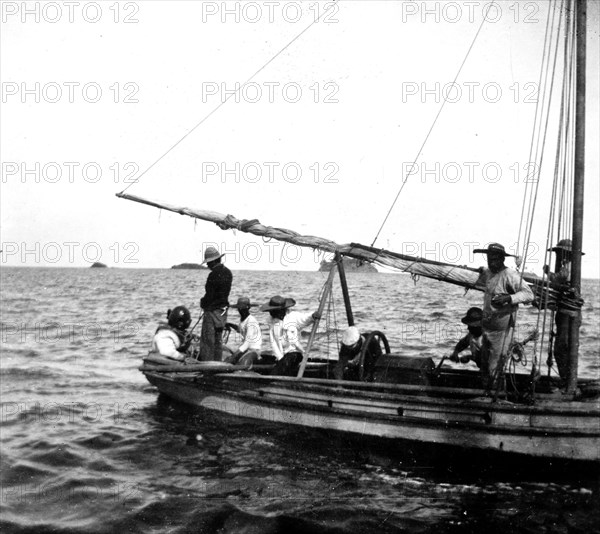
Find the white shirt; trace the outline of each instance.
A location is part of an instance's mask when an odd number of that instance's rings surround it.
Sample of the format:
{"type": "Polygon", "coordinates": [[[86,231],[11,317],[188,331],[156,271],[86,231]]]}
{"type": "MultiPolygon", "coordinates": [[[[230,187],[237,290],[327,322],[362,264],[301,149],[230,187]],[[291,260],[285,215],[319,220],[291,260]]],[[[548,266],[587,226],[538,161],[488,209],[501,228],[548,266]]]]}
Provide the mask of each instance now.
{"type": "Polygon", "coordinates": [[[509,268],[505,268],[496,273],[487,268],[480,274],[477,285],[485,287],[483,307],[483,322],[484,330],[505,330],[509,323],[509,319],[512,313],[516,311],[519,303],[528,303],[532,301],[534,296],[532,291],[527,282],[522,281],[519,273],[509,268]],[[509,294],[512,302],[502,307],[494,307],[491,302],[495,296],[509,294]]]}
{"type": "Polygon", "coordinates": [[[151,352],[175,360],[182,361],[185,359],[185,355],[177,350],[181,345],[179,338],[175,332],[167,328],[162,328],[153,336],[151,352]]]}
{"type": "Polygon", "coordinates": [[[246,319],[239,324],[239,332],[242,338],[242,343],[239,347],[237,351],[244,352],[248,350],[253,350],[260,354],[262,347],[262,334],[260,325],[257,320],[253,315],[249,315],[246,319]]]}
{"type": "Polygon", "coordinates": [[[300,332],[305,328],[314,322],[314,320],[311,313],[303,313],[294,311],[288,313],[283,320],[277,319],[270,317],[269,326],[269,334],[273,353],[278,360],[288,353],[297,351],[302,353],[304,349],[300,337],[300,332]]]}

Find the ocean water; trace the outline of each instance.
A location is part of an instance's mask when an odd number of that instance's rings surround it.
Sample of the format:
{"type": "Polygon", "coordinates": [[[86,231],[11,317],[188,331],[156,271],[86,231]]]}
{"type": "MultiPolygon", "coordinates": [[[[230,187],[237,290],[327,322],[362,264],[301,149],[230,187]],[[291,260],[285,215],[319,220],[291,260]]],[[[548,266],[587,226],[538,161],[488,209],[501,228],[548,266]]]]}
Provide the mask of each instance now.
{"type": "MultiPolygon", "coordinates": [[[[138,370],[155,328],[168,308],[182,303],[191,307],[195,319],[207,271],[100,269],[1,268],[1,339],[1,532],[217,532],[221,533],[356,532],[600,532],[598,472],[560,471],[528,465],[496,465],[494,460],[473,464],[446,451],[410,448],[212,414],[162,398],[138,370]]],[[[481,294],[426,280],[414,281],[405,275],[348,273],[356,323],[365,330],[377,328],[387,335],[394,352],[438,358],[447,353],[464,332],[459,320],[469,306],[480,304],[481,294]]],[[[276,293],[296,298],[299,310],[314,311],[326,273],[234,271],[233,299],[245,294],[260,304],[276,293]]],[[[586,281],[581,347],[580,375],[592,378],[599,377],[600,301],[599,281],[586,281]]],[[[332,348],[346,318],[338,289],[331,314],[323,322],[329,334],[319,337],[320,349],[332,348]]],[[[520,312],[520,338],[538,320],[534,309],[520,312]]]]}

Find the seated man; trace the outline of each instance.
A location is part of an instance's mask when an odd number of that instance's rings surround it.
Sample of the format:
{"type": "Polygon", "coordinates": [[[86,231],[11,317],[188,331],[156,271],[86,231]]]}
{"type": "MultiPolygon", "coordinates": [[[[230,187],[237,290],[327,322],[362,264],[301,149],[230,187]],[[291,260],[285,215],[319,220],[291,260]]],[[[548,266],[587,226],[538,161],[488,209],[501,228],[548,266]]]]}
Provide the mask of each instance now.
{"type": "Polygon", "coordinates": [[[318,312],[308,313],[292,312],[288,309],[296,304],[294,299],[274,295],[268,303],[260,307],[260,311],[268,311],[270,315],[269,326],[269,333],[272,351],[277,361],[276,365],[271,372],[272,375],[289,376],[296,376],[298,369],[303,357],[304,350],[300,338],[301,331],[321,317],[318,312]]]}
{"type": "Polygon", "coordinates": [[[178,306],[171,310],[168,310],[167,314],[168,324],[162,323],[158,326],[152,341],[152,346],[150,354],[162,356],[171,359],[179,361],[184,361],[186,357],[186,351],[188,347],[187,329],[191,323],[191,315],[188,309],[183,306],[178,306]]]}
{"type": "Polygon", "coordinates": [[[229,307],[237,309],[240,316],[240,321],[239,326],[228,322],[227,326],[233,329],[241,335],[242,342],[231,356],[224,358],[224,362],[240,365],[251,365],[260,359],[262,344],[262,334],[260,325],[257,320],[250,312],[250,308],[256,304],[250,304],[250,299],[245,297],[240,297],[235,305],[229,307]]]}
{"type": "Polygon", "coordinates": [[[482,327],[483,311],[477,307],[473,307],[468,310],[466,315],[460,321],[467,326],[468,332],[456,345],[453,352],[449,358],[453,362],[465,364],[473,360],[477,366],[481,367],[482,327]],[[467,349],[470,349],[470,354],[460,357],[459,354],[467,349]]]}
{"type": "MultiPolygon", "coordinates": [[[[355,380],[359,380],[358,369],[360,354],[364,344],[368,336],[368,333],[361,335],[356,326],[350,326],[344,332],[342,336],[341,344],[338,361],[334,369],[334,376],[336,380],[348,379],[355,380]]],[[[364,379],[366,381],[373,381],[373,375],[374,365],[378,358],[382,355],[382,351],[378,341],[373,338],[368,347],[365,356],[365,367],[366,373],[364,379]]]]}

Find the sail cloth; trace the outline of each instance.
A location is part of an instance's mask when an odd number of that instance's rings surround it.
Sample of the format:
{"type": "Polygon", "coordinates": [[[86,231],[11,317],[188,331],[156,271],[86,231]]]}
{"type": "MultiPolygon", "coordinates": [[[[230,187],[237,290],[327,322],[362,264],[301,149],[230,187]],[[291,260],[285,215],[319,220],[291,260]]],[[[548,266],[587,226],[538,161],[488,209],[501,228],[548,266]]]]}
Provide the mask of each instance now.
{"type": "Polygon", "coordinates": [[[137,202],[191,217],[216,223],[223,230],[232,229],[267,238],[274,239],[300,246],[342,255],[409,273],[451,283],[467,288],[472,288],[483,290],[483,287],[474,287],[479,275],[477,270],[466,266],[458,266],[370,247],[356,243],[342,244],[320,237],[308,235],[302,235],[292,230],[264,225],[255,219],[239,219],[231,215],[226,215],[212,211],[194,209],[172,205],[125,193],[118,193],[117,197],[137,202]]]}
{"type": "MultiPolygon", "coordinates": [[[[484,290],[484,286],[476,285],[479,275],[478,269],[465,266],[459,266],[407,255],[354,243],[342,244],[320,237],[300,234],[291,230],[263,225],[256,219],[242,219],[212,211],[194,209],[172,205],[124,193],[117,193],[117,197],[148,205],[198,219],[213,222],[224,230],[232,229],[266,238],[287,242],[296,245],[333,253],[380,265],[417,276],[421,276],[446,282],[470,289],[484,290]]],[[[554,309],[558,300],[563,305],[568,305],[558,288],[549,287],[547,281],[543,281],[533,274],[526,273],[522,276],[532,287],[539,306],[554,309]]]]}

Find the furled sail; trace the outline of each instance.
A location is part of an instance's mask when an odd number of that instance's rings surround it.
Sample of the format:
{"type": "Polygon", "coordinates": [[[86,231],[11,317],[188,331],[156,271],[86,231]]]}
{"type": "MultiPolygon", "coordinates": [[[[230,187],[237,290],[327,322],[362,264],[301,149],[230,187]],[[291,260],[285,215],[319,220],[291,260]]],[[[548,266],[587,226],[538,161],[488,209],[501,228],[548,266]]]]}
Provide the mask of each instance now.
{"type": "Polygon", "coordinates": [[[370,247],[356,243],[340,244],[322,237],[303,235],[291,230],[263,225],[258,220],[239,219],[231,215],[226,215],[216,212],[176,206],[125,193],[118,193],[117,197],[145,204],[195,218],[216,223],[223,230],[232,229],[301,246],[350,257],[416,275],[440,280],[467,288],[484,289],[475,286],[478,276],[477,270],[466,266],[458,266],[370,247]]]}
{"type": "MultiPolygon", "coordinates": [[[[239,219],[231,215],[225,215],[217,212],[176,206],[124,193],[117,193],[117,197],[148,205],[190,217],[216,223],[223,230],[234,229],[239,231],[290,243],[299,246],[334,253],[383,266],[414,275],[430,278],[472,289],[483,290],[477,283],[479,274],[477,269],[465,266],[458,266],[362,245],[357,243],[339,244],[325,238],[300,234],[291,230],[264,225],[255,219],[239,219]]],[[[538,301],[551,309],[559,293],[534,275],[525,273],[524,279],[531,284],[538,301]]]]}

